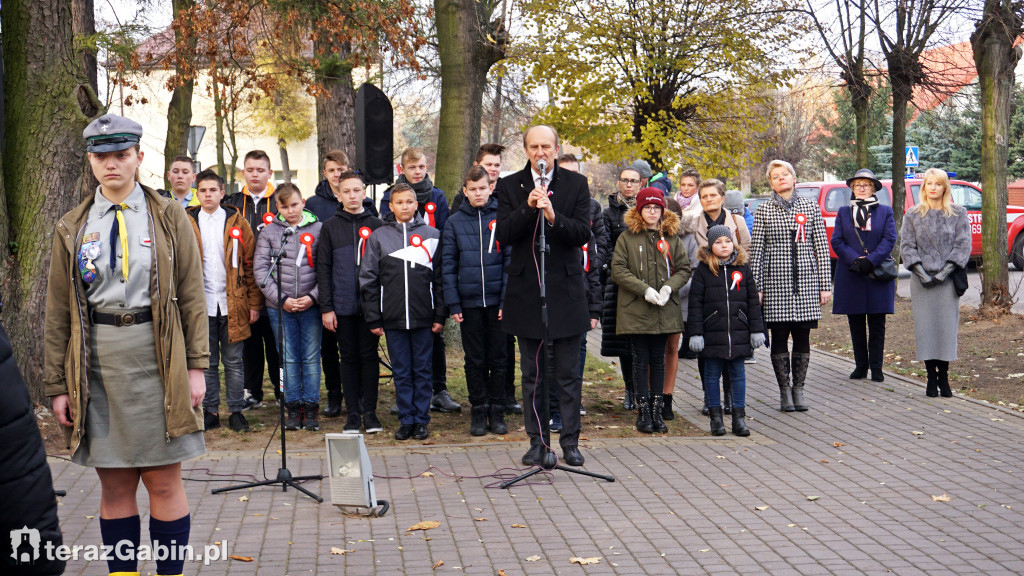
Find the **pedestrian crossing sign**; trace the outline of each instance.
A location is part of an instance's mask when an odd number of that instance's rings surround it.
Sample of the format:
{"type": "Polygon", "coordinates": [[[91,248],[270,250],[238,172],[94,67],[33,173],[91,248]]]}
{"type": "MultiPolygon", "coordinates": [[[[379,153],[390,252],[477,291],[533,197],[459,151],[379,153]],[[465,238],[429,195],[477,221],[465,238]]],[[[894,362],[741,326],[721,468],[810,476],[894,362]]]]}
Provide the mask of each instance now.
{"type": "Polygon", "coordinates": [[[905,167],[915,167],[919,166],[919,146],[905,146],[905,167]]]}

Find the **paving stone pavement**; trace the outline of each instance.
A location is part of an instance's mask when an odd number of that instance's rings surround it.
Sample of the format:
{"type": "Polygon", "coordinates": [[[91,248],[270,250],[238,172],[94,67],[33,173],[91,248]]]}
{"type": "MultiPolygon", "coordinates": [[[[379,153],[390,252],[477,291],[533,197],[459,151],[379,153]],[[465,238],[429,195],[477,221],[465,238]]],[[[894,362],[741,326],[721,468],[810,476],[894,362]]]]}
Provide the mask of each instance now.
{"type": "MultiPolygon", "coordinates": [[[[370,450],[378,497],[393,506],[383,518],[347,517],[329,503],[319,504],[291,489],[267,488],[212,495],[209,488],[226,485],[220,474],[262,475],[258,453],[218,453],[185,463],[186,486],[193,514],[191,541],[198,548],[226,541],[229,554],[252,557],[253,561],[186,562],[185,574],[500,574],[736,574],[812,575],[817,574],[1024,574],[1024,485],[1020,462],[1024,417],[1017,413],[963,398],[926,398],[923,385],[887,373],[885,383],[848,380],[852,362],[815,350],[807,380],[808,413],[781,413],[767,351],[760,350],[757,363],[747,366],[750,438],[724,437],[621,439],[583,442],[587,470],[614,475],[614,484],[557,471],[551,484],[518,485],[507,491],[492,487],[494,470],[516,468],[526,446],[515,444],[404,447],[370,450]],[[425,531],[405,532],[421,520],[438,520],[440,527],[425,531]],[[600,557],[600,563],[583,566],[569,563],[571,557],[600,557]],[[343,555],[331,554],[332,546],[351,551],[343,555]],[[419,476],[433,466],[434,477],[419,476]],[[949,502],[932,501],[945,493],[949,502]]],[[[94,471],[51,458],[55,487],[69,491],[60,508],[66,544],[99,544],[99,485],[94,471]]],[[[706,419],[700,416],[695,361],[681,361],[675,397],[676,413],[707,429],[706,419]]],[[[319,453],[290,454],[289,467],[295,475],[327,472],[319,453]]],[[[106,575],[106,563],[69,561],[67,574],[106,575]]],[[[327,498],[327,480],[306,485],[327,498]]],[[[279,458],[272,452],[266,467],[273,476],[279,458]]],[[[145,562],[142,574],[155,572],[154,562],[145,562]]],[[[146,496],[139,490],[145,527],[146,496]]],[[[591,335],[590,345],[595,354],[598,339],[591,335]]]]}

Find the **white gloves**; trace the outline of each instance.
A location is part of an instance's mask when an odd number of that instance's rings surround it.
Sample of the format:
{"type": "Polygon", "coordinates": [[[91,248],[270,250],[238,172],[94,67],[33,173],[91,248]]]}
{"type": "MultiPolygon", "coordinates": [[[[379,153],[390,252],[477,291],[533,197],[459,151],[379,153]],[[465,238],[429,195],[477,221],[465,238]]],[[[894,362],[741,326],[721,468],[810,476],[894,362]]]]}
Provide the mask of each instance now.
{"type": "Polygon", "coordinates": [[[764,345],[766,339],[763,332],[757,332],[751,334],[750,340],[752,348],[756,350],[764,345]]]}
{"type": "Polygon", "coordinates": [[[661,289],[659,293],[661,300],[660,306],[664,306],[669,301],[672,291],[671,287],[665,284],[661,289]]]}
{"type": "Polygon", "coordinates": [[[695,335],[690,337],[689,342],[689,349],[693,352],[701,352],[704,348],[704,337],[701,335],[695,335]]]}
{"type": "Polygon", "coordinates": [[[645,300],[652,304],[660,306],[662,305],[660,295],[654,288],[648,287],[645,291],[644,296],[645,300]]]}

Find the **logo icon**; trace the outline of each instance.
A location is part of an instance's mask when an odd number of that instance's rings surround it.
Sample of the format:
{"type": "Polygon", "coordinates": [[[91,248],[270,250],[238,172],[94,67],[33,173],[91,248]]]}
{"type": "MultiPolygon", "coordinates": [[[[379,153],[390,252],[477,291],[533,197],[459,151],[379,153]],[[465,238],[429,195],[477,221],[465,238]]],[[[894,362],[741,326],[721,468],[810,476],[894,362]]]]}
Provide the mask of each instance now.
{"type": "Polygon", "coordinates": [[[11,555],[16,564],[33,564],[35,560],[39,559],[40,534],[37,529],[31,529],[24,525],[23,528],[10,531],[10,538],[12,551],[11,555]]]}

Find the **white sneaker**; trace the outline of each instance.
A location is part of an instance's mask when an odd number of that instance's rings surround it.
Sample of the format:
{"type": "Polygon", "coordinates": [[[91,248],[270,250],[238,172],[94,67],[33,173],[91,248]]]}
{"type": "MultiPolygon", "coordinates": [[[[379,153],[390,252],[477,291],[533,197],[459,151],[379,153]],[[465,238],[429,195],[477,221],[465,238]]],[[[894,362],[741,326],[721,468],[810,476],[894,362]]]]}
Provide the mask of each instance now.
{"type": "Polygon", "coordinates": [[[756,358],[752,357],[748,358],[744,358],[744,364],[755,364],[757,363],[756,358]]]}

